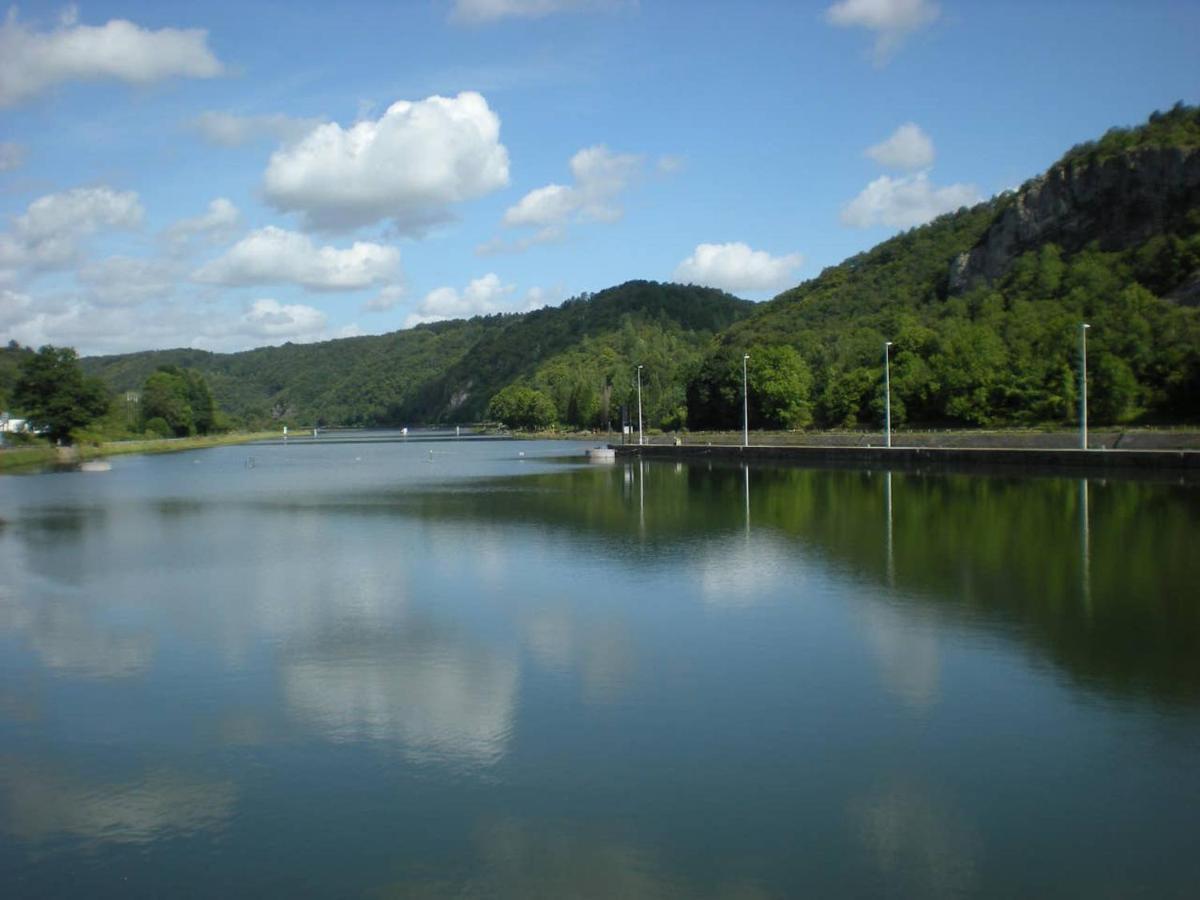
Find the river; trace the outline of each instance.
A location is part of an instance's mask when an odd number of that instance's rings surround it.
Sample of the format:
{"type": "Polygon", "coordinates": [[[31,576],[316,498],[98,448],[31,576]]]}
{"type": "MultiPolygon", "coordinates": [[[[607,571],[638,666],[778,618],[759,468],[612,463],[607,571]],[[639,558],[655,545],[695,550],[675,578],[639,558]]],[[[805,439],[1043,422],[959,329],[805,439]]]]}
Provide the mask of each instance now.
{"type": "Polygon", "coordinates": [[[6,897],[257,896],[477,897],[1194,896],[1200,863],[1200,485],[1181,482],[918,474],[663,462],[587,465],[581,443],[455,440],[333,443],[320,440],[113,459],[111,471],[0,477],[0,881],[6,897]]]}

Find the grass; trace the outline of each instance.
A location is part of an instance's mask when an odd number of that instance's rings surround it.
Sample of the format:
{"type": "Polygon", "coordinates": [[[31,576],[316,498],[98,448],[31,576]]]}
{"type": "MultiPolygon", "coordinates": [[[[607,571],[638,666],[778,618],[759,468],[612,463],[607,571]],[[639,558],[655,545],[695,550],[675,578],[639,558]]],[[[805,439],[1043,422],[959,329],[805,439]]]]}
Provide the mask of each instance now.
{"type": "Polygon", "coordinates": [[[0,450],[0,473],[17,473],[34,471],[52,466],[60,462],[75,462],[117,455],[170,453],[251,442],[278,436],[276,431],[269,432],[235,433],[167,439],[134,440],[79,444],[62,450],[46,443],[0,450]]]}

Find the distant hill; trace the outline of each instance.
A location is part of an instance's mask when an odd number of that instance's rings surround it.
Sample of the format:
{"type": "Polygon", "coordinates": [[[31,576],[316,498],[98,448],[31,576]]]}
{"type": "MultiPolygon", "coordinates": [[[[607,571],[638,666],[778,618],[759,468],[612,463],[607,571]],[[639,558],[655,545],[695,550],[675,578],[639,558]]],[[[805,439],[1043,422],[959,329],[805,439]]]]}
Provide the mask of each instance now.
{"type": "Polygon", "coordinates": [[[84,367],[119,390],[136,390],[159,365],[174,365],[203,371],[222,410],[247,424],[296,422],[351,426],[474,421],[483,419],[489,399],[506,385],[522,381],[554,398],[560,421],[586,428],[616,418],[620,404],[633,402],[636,365],[644,364],[644,412],[655,421],[680,414],[686,386],[715,334],[749,314],[754,304],[713,289],[633,280],[622,285],[533,312],[436,323],[382,335],[264,348],[229,355],[182,349],[85,358],[84,367]]]}
{"type": "Polygon", "coordinates": [[[1089,323],[1089,417],[1096,423],[1200,423],[1200,108],[1178,105],[1135,128],[1114,128],[1099,139],[1073,148],[1045,173],[1013,191],[899,235],[758,306],[709,288],[634,281],[537,312],[438,323],[378,336],[221,354],[177,350],[85,359],[84,366],[121,390],[137,388],[156,367],[167,363],[204,371],[223,410],[248,424],[321,422],[332,426],[478,421],[495,393],[511,383],[539,389],[553,400],[560,422],[585,427],[616,420],[619,405],[635,402],[634,369],[642,364],[645,421],[666,427],[738,427],[741,420],[741,359],[751,354],[751,427],[789,422],[827,427],[878,427],[882,419],[883,342],[890,341],[893,423],[974,426],[1072,422],[1077,416],[1080,324],[1089,323]]]}
{"type": "Polygon", "coordinates": [[[1076,416],[1080,323],[1089,322],[1089,416],[1097,422],[1200,422],[1200,183],[1200,109],[1180,105],[1137,128],[1114,129],[1099,140],[1072,149],[1044,175],[976,207],[957,211],[897,236],[776,297],[719,336],[688,392],[689,422],[694,426],[732,426],[740,422],[740,407],[730,401],[731,362],[757,347],[785,344],[797,349],[811,371],[814,422],[821,427],[877,425],[882,419],[883,342],[891,341],[892,422],[958,425],[1011,424],[1072,421],[1076,416]]]}

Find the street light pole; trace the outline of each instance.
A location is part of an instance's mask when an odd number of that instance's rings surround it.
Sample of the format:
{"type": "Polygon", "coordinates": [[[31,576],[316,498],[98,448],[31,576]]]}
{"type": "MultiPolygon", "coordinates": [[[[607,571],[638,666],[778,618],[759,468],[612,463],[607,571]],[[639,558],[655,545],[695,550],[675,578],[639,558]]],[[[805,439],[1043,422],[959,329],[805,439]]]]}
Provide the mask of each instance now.
{"type": "Polygon", "coordinates": [[[743,357],[743,408],[744,415],[743,430],[743,447],[748,447],[748,392],[747,363],[750,355],[746,354],[743,357]]]}
{"type": "Polygon", "coordinates": [[[884,344],[885,360],[885,445],[888,449],[892,446],[891,441],[890,406],[890,369],[889,350],[893,343],[889,341],[884,344]]]}
{"type": "Polygon", "coordinates": [[[642,365],[637,365],[637,381],[638,403],[638,419],[639,445],[644,444],[642,414],[641,387],[641,375],[642,365]]]}
{"type": "Polygon", "coordinates": [[[1087,378],[1086,335],[1090,325],[1086,323],[1081,323],[1080,331],[1081,337],[1080,399],[1080,433],[1081,449],[1088,450],[1087,427],[1087,378]]]}

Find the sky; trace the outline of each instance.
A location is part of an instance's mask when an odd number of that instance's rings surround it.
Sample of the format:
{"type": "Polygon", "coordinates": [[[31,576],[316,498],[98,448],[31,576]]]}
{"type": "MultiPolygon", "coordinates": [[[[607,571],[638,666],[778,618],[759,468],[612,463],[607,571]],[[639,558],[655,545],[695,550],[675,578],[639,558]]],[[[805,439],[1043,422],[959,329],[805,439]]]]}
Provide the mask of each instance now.
{"type": "Polygon", "coordinates": [[[0,19],[0,339],[75,347],[83,356],[185,346],[221,351],[392,331],[429,321],[532,309],[638,278],[709,285],[760,302],[897,233],[1020,184],[1043,171],[1072,145],[1176,103],[1200,101],[1200,2],[1079,0],[855,0],[732,2],[665,0],[398,0],[394,2],[24,2],[0,19]]]}

